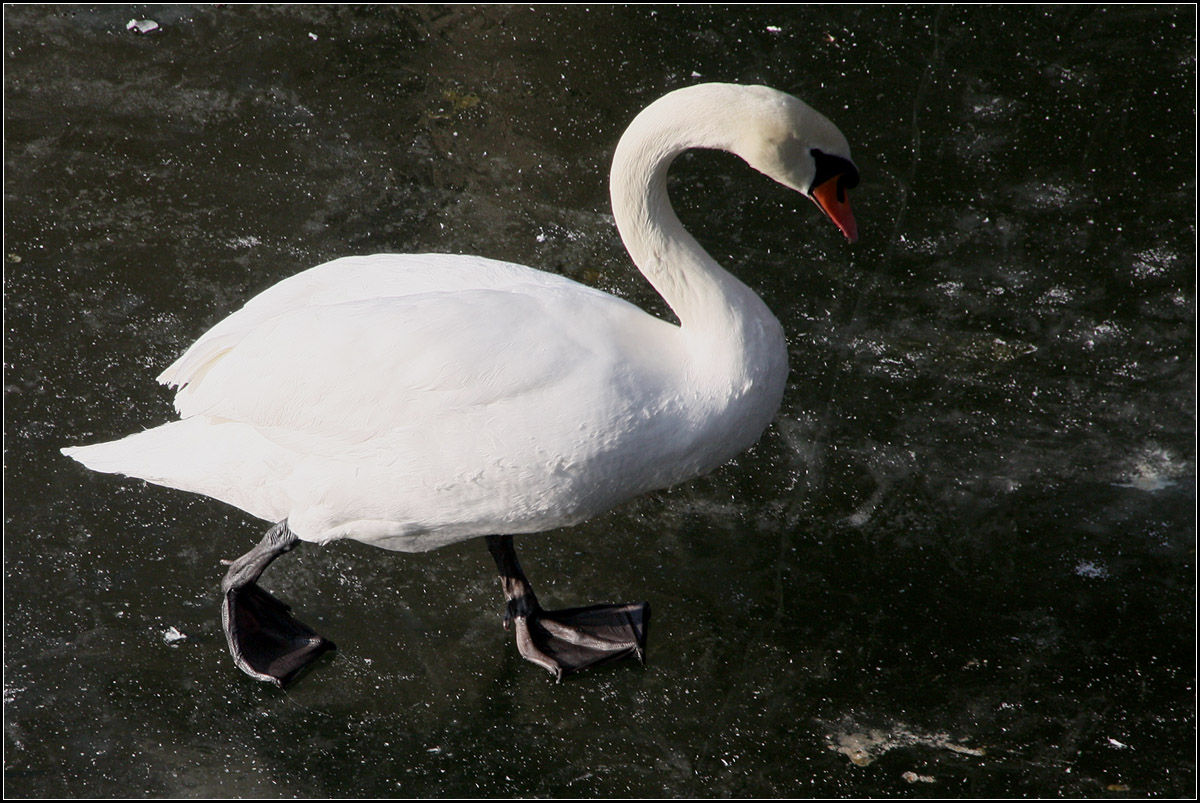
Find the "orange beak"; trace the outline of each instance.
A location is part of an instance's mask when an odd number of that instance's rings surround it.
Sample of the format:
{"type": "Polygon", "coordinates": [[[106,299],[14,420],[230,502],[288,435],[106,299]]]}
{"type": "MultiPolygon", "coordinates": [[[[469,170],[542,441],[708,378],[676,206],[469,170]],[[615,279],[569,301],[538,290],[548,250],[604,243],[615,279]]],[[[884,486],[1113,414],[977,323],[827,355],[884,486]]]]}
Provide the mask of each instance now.
{"type": "Polygon", "coordinates": [[[824,212],[851,243],[856,242],[858,235],[856,222],[850,208],[848,194],[845,189],[839,187],[843,176],[836,176],[829,179],[811,191],[811,196],[824,212]]]}

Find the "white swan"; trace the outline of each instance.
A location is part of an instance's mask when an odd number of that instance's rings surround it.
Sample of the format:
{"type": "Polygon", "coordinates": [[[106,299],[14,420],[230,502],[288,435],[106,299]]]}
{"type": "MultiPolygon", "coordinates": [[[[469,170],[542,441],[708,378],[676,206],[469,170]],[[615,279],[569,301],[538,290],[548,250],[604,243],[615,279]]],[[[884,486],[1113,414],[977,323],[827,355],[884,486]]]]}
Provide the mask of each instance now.
{"type": "Polygon", "coordinates": [[[575,524],[634,496],[696,477],[720,465],[756,441],[779,407],[788,370],[782,327],[757,295],[714,262],[680,224],[667,199],[666,175],[673,158],[689,147],[730,150],[772,179],[812,197],[852,242],[858,235],[845,192],[859,181],[846,140],[833,124],[800,100],[767,87],[709,83],[673,91],[637,115],[617,146],[610,180],[614,218],[630,256],[680,319],[676,327],[616,297],[528,267],[471,256],[393,254],[337,259],[273,285],[206,333],[158,378],[179,390],[175,401],[181,420],[108,443],[62,450],[91,469],[122,474],[213,497],[276,524],[260,545],[234,564],[226,580],[225,626],[237,665],[254,677],[283,684],[330,646],[254,583],[266,564],[300,540],[318,542],[349,538],[400,551],[424,551],[476,536],[490,536],[522,654],[557,675],[627,654],[642,655],[648,607],[606,606],[556,613],[540,610],[512,550],[511,536],[575,524]]]}

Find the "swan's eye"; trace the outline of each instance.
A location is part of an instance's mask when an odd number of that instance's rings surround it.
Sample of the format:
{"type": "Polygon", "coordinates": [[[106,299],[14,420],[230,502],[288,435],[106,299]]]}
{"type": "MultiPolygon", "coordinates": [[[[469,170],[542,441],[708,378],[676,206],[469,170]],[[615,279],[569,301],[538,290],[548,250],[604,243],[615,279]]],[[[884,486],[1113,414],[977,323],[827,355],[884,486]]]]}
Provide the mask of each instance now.
{"type": "Polygon", "coordinates": [[[816,171],[809,190],[810,196],[814,189],[832,179],[837,178],[838,182],[836,186],[838,201],[844,203],[846,199],[846,191],[855,188],[859,183],[859,174],[856,167],[846,158],[839,156],[827,154],[813,147],[810,152],[814,160],[816,171]]]}

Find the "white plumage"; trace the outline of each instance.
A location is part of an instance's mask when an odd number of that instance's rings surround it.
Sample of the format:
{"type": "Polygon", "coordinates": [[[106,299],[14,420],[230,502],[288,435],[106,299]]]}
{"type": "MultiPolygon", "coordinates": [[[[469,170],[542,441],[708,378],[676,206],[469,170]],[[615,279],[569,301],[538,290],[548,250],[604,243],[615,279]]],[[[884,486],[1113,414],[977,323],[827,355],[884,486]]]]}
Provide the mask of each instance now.
{"type": "MultiPolygon", "coordinates": [[[[446,255],[382,255],[334,260],[282,281],[212,328],[158,378],[179,389],[175,405],[182,419],[114,442],[62,450],[91,469],[128,475],[219,499],[272,522],[286,520],[294,533],[308,542],[352,538],[391,549],[419,552],[478,535],[536,532],[578,522],[634,496],[706,473],[755,442],[780,404],[786,376],[786,347],[780,324],[753,292],[718,266],[680,226],[666,199],[666,167],[686,147],[728,148],[785,185],[811,194],[818,173],[813,150],[850,162],[846,141],[830,122],[794,97],[763,87],[704,85],[672,92],[638,115],[618,147],[611,176],[614,217],[633,259],[678,315],[681,326],[665,322],[620,299],[553,274],[479,257],[446,255]]],[[[820,204],[851,237],[852,217],[820,204]]]]}

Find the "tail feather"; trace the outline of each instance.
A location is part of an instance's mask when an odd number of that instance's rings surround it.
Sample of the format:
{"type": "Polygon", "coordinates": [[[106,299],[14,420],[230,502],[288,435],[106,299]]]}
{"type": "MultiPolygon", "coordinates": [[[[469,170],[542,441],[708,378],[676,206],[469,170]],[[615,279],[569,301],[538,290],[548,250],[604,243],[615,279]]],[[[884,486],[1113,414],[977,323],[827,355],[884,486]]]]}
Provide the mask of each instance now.
{"type": "Polygon", "coordinates": [[[168,487],[203,494],[227,502],[267,521],[277,521],[287,516],[287,503],[267,490],[273,483],[269,467],[279,465],[278,448],[246,425],[233,423],[214,424],[210,419],[192,418],[173,422],[117,440],[90,445],[62,448],[62,453],[94,471],[125,475],[168,487]]]}

